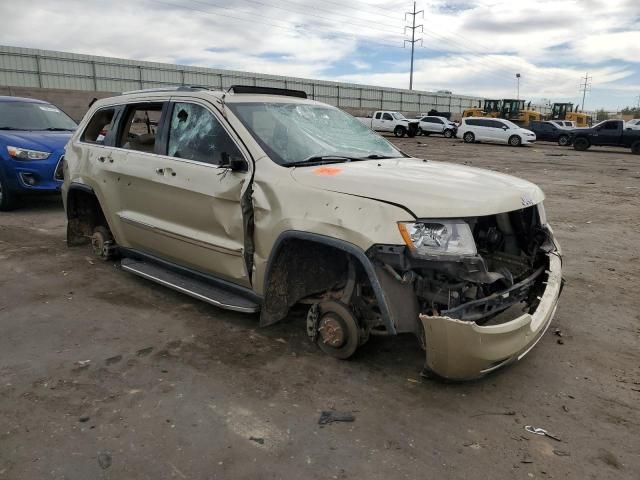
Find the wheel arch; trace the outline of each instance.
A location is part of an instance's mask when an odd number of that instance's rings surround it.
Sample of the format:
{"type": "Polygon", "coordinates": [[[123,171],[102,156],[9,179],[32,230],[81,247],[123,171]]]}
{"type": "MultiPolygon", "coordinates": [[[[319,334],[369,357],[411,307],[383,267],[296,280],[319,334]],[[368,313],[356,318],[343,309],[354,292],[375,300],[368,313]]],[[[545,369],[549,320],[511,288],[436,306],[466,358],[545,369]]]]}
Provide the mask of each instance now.
{"type": "Polygon", "coordinates": [[[349,242],[320,234],[293,230],[282,232],[275,242],[268,260],[265,273],[264,290],[264,299],[260,321],[261,326],[271,325],[285,318],[290,308],[301,299],[298,292],[293,292],[293,297],[289,297],[289,292],[282,289],[294,283],[296,279],[305,280],[305,276],[314,273],[305,271],[305,265],[296,263],[295,273],[291,273],[287,267],[287,263],[297,258],[296,249],[312,246],[319,252],[330,255],[322,260],[328,262],[339,259],[341,254],[345,260],[350,258],[357,263],[366,276],[375,295],[383,323],[388,333],[395,335],[396,331],[395,325],[391,317],[388,301],[377,276],[372,262],[361,248],[349,242]]]}
{"type": "Polygon", "coordinates": [[[110,227],[107,220],[99,200],[94,190],[89,186],[79,183],[72,183],[67,192],[65,201],[65,205],[67,220],[67,244],[70,246],[82,245],[90,243],[90,238],[96,226],[102,225],[110,229],[110,227]]]}

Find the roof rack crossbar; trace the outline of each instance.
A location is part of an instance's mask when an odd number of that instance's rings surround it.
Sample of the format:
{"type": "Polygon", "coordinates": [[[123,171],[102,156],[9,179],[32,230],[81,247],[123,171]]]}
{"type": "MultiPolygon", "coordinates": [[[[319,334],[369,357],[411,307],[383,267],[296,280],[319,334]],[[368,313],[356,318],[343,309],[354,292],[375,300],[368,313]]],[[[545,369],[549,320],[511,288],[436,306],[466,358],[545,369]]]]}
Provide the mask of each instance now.
{"type": "Polygon", "coordinates": [[[259,86],[241,85],[233,85],[226,91],[238,94],[254,94],[273,95],[288,96],[306,99],[307,95],[306,91],[289,89],[259,86]]]}
{"type": "Polygon", "coordinates": [[[212,87],[197,85],[180,85],[182,86],[166,87],[162,87],[146,89],[141,89],[123,92],[121,93],[124,95],[143,93],[164,92],[181,91],[208,90],[212,90],[212,87]]]}

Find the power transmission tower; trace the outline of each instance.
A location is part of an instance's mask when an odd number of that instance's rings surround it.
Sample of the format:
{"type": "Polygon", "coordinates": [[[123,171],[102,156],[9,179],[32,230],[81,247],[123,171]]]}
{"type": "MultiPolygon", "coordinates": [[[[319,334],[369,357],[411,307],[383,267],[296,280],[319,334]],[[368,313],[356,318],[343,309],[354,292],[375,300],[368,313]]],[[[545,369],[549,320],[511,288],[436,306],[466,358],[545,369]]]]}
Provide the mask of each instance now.
{"type": "Polygon", "coordinates": [[[416,26],[416,16],[421,13],[424,19],[424,10],[416,11],[416,3],[414,0],[413,11],[411,12],[405,12],[405,22],[408,14],[412,16],[412,26],[405,26],[405,35],[407,29],[411,29],[411,40],[404,39],[405,47],[407,42],[411,44],[411,58],[410,75],[410,79],[409,90],[413,90],[413,81],[414,59],[414,48],[416,42],[422,42],[422,38],[418,39],[415,38],[415,33],[417,28],[420,28],[423,33],[423,25],[416,26]]]}
{"type": "Polygon", "coordinates": [[[581,82],[580,87],[582,91],[582,106],[581,108],[584,113],[585,110],[585,101],[586,93],[591,90],[591,85],[592,77],[589,76],[587,72],[581,82]]]}

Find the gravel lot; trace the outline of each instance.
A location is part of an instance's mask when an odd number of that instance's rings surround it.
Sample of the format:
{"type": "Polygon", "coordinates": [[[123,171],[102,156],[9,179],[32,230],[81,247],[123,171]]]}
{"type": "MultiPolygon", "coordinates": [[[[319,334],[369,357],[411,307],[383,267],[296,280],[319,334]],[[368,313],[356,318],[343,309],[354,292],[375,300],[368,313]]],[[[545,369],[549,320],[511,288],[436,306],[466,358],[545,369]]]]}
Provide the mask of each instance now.
{"type": "Polygon", "coordinates": [[[520,148],[465,143],[434,137],[393,140],[407,152],[423,158],[469,164],[518,175],[541,185],[547,195],[547,214],[564,249],[566,285],[553,326],[526,360],[472,384],[445,384],[419,378],[424,355],[413,337],[374,338],[349,362],[324,357],[305,337],[302,311],[277,326],[259,330],[256,317],[219,310],[119,270],[116,265],[94,261],[88,248],[67,249],[62,204],[57,198],[33,200],[22,210],[0,214],[0,479],[289,479],[506,478],[637,479],[640,468],[640,277],[640,158],[623,150],[601,149],[579,152],[549,144],[520,148]],[[331,408],[354,413],[355,422],[318,426],[320,412],[331,408]],[[525,433],[525,424],[545,428],[563,441],[525,433]]]}

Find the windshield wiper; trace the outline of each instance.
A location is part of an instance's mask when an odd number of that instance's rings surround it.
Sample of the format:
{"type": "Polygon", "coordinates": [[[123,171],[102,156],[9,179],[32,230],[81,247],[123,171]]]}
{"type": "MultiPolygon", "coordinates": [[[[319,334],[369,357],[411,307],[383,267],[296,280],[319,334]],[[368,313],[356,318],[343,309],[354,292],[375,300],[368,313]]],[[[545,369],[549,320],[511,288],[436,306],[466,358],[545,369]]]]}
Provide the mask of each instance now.
{"type": "Polygon", "coordinates": [[[0,130],[21,130],[13,127],[5,126],[4,126],[0,126],[0,130]]]}
{"type": "Polygon", "coordinates": [[[287,163],[286,166],[290,167],[297,166],[310,166],[322,164],[335,163],[341,163],[359,160],[358,158],[355,158],[337,155],[321,155],[317,156],[315,155],[303,160],[294,162],[287,163]]]}
{"type": "Polygon", "coordinates": [[[374,159],[387,159],[398,158],[400,157],[388,156],[376,154],[371,154],[367,156],[359,158],[359,160],[374,159]]]}
{"type": "Polygon", "coordinates": [[[49,127],[42,130],[45,131],[74,131],[74,129],[65,128],[57,127],[49,127]]]}

